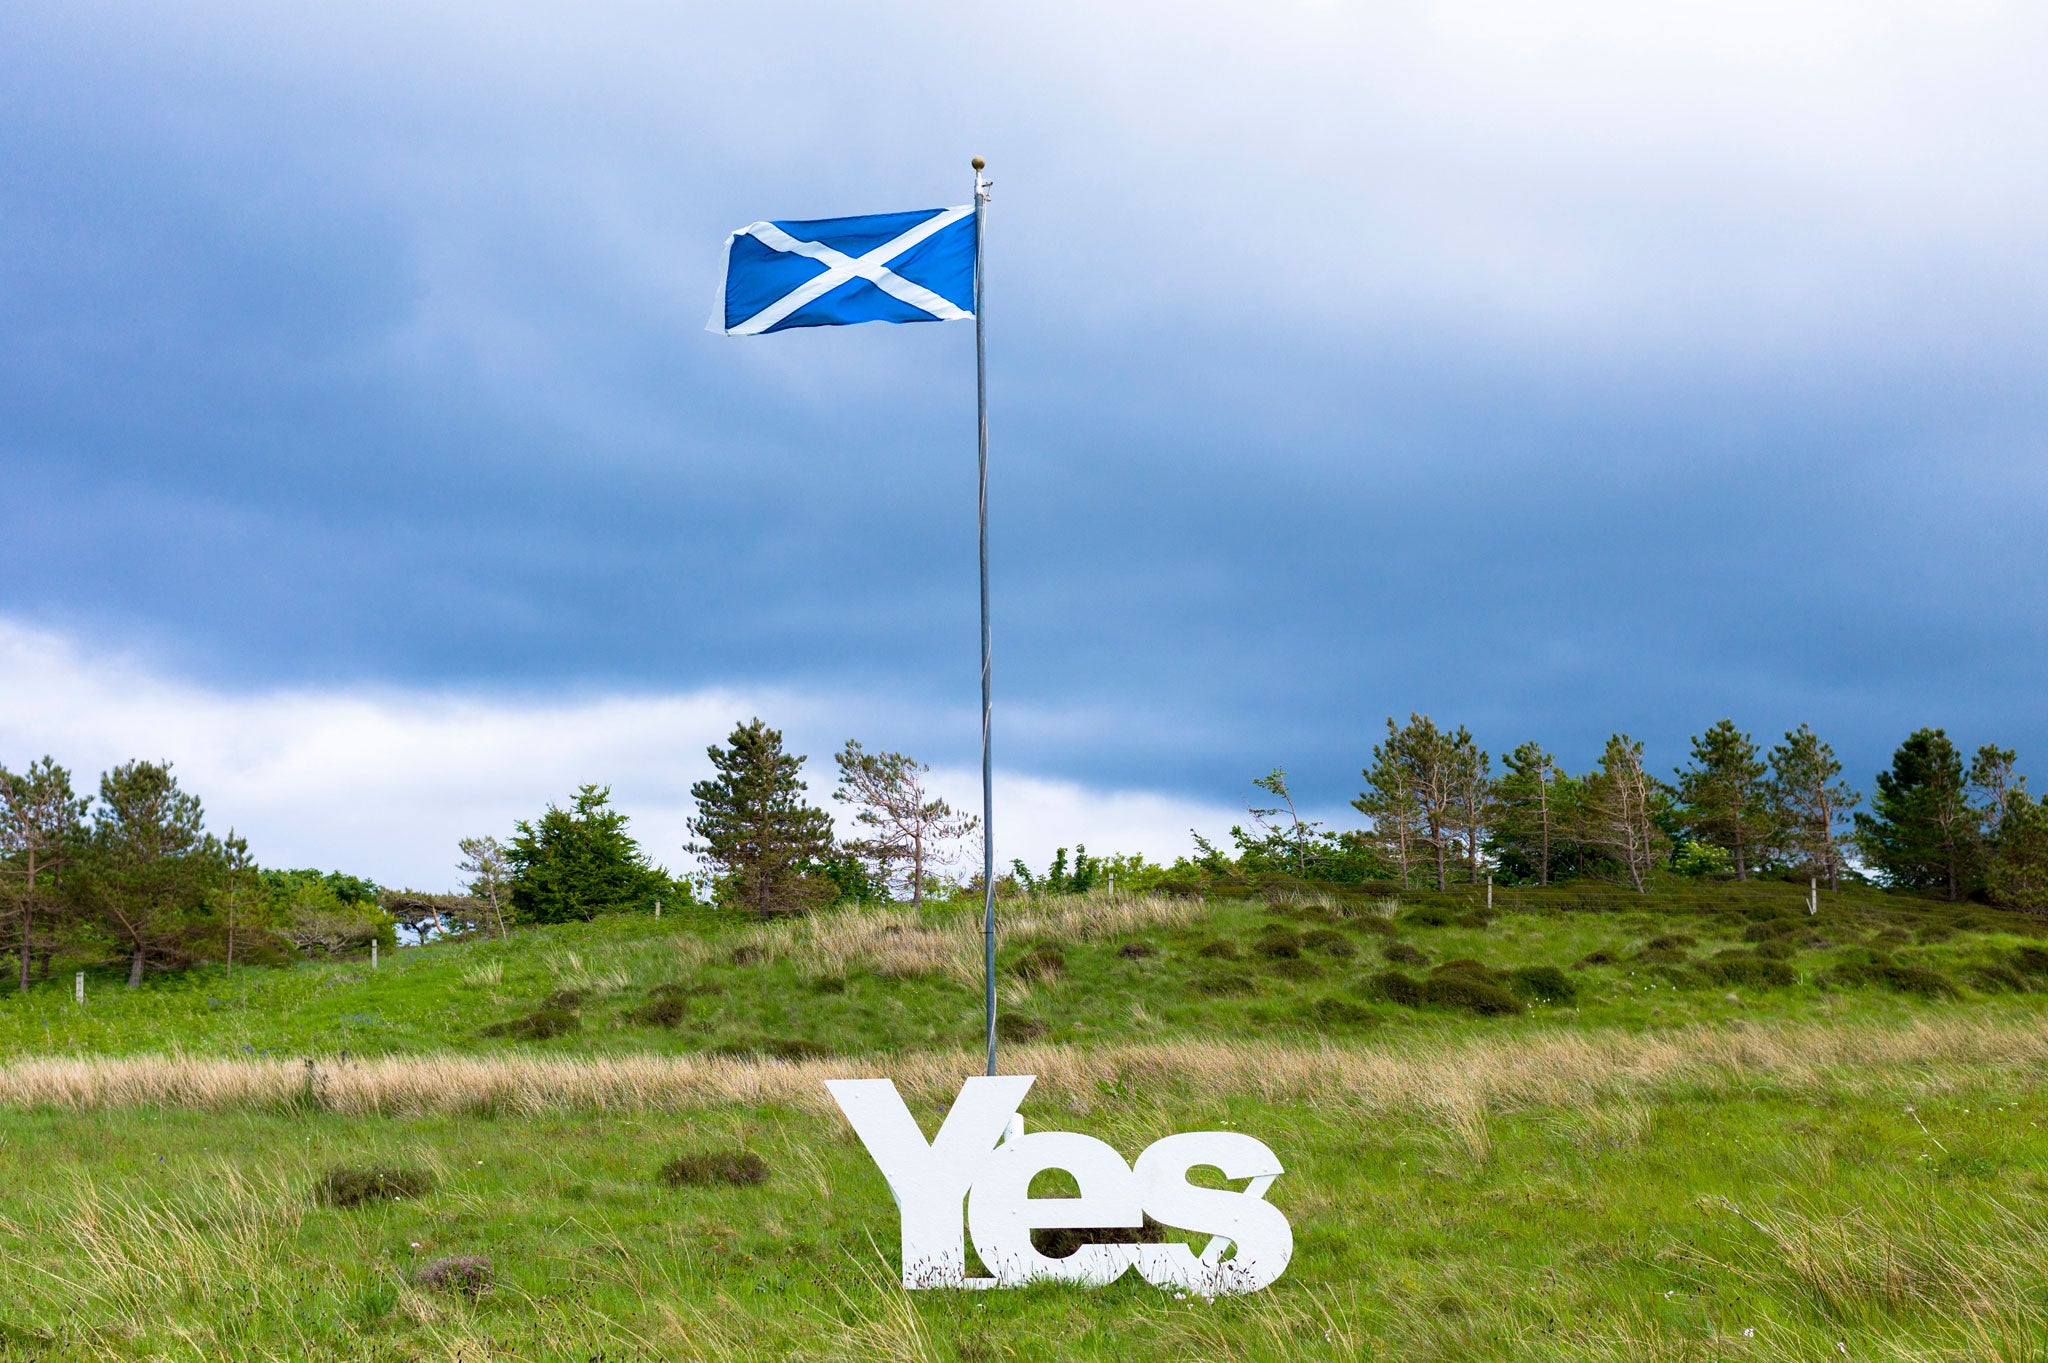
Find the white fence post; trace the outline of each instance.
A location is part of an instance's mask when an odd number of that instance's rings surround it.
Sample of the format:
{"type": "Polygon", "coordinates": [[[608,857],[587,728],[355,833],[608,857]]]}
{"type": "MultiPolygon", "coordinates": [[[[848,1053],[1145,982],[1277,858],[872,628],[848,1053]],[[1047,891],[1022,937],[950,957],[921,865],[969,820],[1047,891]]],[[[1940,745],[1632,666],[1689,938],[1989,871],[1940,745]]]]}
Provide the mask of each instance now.
{"type": "Polygon", "coordinates": [[[82,1005],[85,1000],[85,972],[81,970],[76,973],[74,984],[75,1003],[82,1005]]]}
{"type": "Polygon", "coordinates": [[[374,938],[371,944],[370,963],[373,970],[378,969],[379,959],[379,944],[374,938]]]}

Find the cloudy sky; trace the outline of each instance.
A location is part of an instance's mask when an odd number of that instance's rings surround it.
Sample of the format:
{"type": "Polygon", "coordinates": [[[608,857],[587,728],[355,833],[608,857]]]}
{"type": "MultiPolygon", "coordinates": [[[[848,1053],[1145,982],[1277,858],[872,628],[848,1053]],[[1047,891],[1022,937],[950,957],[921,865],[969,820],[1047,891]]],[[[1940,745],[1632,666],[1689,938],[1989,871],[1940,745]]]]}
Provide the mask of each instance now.
{"type": "Polygon", "coordinates": [[[1810,721],[1863,784],[1913,726],[2013,746],[2040,773],[2047,646],[2048,9],[2022,3],[967,5],[108,4],[30,0],[0,8],[0,763],[51,753],[88,773],[128,755],[165,756],[268,863],[335,865],[394,883],[447,884],[457,835],[505,827],[587,779],[612,783],[658,857],[674,866],[704,745],[754,712],[785,727],[816,771],[845,737],[917,753],[968,797],[976,751],[972,330],[964,325],[840,328],[741,340],[704,333],[724,234],[745,222],[964,203],[975,153],[996,179],[988,259],[1001,853],[1039,860],[1058,842],[1170,855],[1240,811],[1252,777],[1279,763],[1337,820],[1385,716],[1425,710],[1500,750],[1532,736],[1583,768],[1614,729],[1645,738],[1660,769],[1723,714],[1766,737],[1810,721]]]}

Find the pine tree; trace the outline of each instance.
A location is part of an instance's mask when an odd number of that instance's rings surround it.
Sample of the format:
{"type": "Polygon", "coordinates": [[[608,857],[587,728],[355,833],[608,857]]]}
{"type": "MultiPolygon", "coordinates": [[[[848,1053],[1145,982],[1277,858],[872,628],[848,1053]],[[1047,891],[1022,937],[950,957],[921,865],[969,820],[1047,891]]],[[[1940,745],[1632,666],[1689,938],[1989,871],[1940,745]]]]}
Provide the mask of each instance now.
{"type": "Polygon", "coordinates": [[[1692,741],[1693,765],[1677,772],[1679,799],[1685,804],[1686,830],[1701,840],[1729,852],[1739,881],[1747,881],[1748,873],[1770,841],[1771,829],[1763,779],[1767,770],[1750,735],[1739,730],[1730,719],[1723,719],[1692,741]]]}
{"type": "Polygon", "coordinates": [[[1997,846],[1986,872],[1986,887],[1990,898],[1999,905],[2038,912],[2048,910],[2048,801],[2037,802],[2028,795],[2023,783],[2016,782],[2006,795],[2005,810],[1998,824],[1997,846]]]}
{"type": "Polygon", "coordinates": [[[1463,837],[1468,880],[1476,885],[1480,876],[1480,843],[1491,828],[1497,813],[1489,754],[1478,746],[1469,731],[1462,726],[1450,737],[1450,754],[1452,794],[1450,824],[1454,837],[1463,837]]]}
{"type": "MultiPolygon", "coordinates": [[[[1458,840],[1453,824],[1456,816],[1460,758],[1455,737],[1438,728],[1429,717],[1411,713],[1409,725],[1400,727],[1389,716],[1385,741],[1374,748],[1374,763],[1365,773],[1375,789],[1359,797],[1373,807],[1374,815],[1401,813],[1403,833],[1411,826],[1417,842],[1434,860],[1436,888],[1446,887],[1448,857],[1458,840]]],[[[1402,865],[1407,865],[1407,850],[1402,851],[1402,865]]]]}
{"type": "Polygon", "coordinates": [[[19,989],[25,993],[29,988],[33,929],[52,883],[83,842],[83,818],[91,799],[74,795],[68,772],[47,756],[18,775],[0,767],[0,853],[12,859],[19,881],[16,893],[16,911],[19,922],[19,989]]]}
{"type": "Polygon", "coordinates": [[[192,938],[208,926],[208,894],[226,871],[221,843],[205,831],[201,800],[180,787],[168,764],[133,760],[102,775],[81,885],[82,898],[130,954],[129,986],[139,986],[152,956],[162,963],[181,965],[189,961],[192,938]]]}
{"type": "Polygon", "coordinates": [[[610,788],[588,783],[580,788],[570,811],[550,804],[538,822],[519,821],[504,855],[511,872],[510,900],[516,919],[533,924],[591,920],[601,913],[651,912],[654,901],[668,889],[668,877],[650,865],[628,830],[628,817],[609,806],[610,788]]]}
{"type": "Polygon", "coordinates": [[[956,813],[946,801],[927,792],[923,781],[929,767],[899,752],[866,752],[858,741],[850,740],[835,757],[841,775],[833,798],[854,808],[854,820],[866,833],[846,849],[873,867],[875,881],[885,890],[899,882],[909,893],[914,907],[920,907],[928,878],[952,858],[951,845],[979,828],[979,817],[956,813]]]}
{"type": "Polygon", "coordinates": [[[1646,891],[1648,878],[1667,849],[1668,841],[1655,820],[1662,794],[1657,782],[1648,776],[1642,765],[1643,744],[1622,733],[1609,738],[1599,768],[1586,779],[1582,823],[1582,837],[1622,868],[1636,892],[1646,891]]]}
{"type": "Polygon", "coordinates": [[[1418,856],[1423,834],[1420,813],[1396,757],[1389,752],[1394,744],[1377,745],[1373,752],[1373,765],[1362,770],[1368,786],[1350,803],[1371,822],[1370,842],[1373,849],[1398,869],[1403,889],[1410,888],[1413,864],[1418,856]]]}
{"type": "Polygon", "coordinates": [[[807,788],[799,775],[804,758],[785,753],[780,733],[756,718],[732,731],[727,747],[711,746],[707,751],[718,774],[691,787],[698,811],[688,827],[696,840],[689,847],[719,870],[722,894],[761,917],[809,910],[834,893],[831,881],[815,868],[833,853],[833,829],[828,815],[805,800],[807,788]]]}
{"type": "Polygon", "coordinates": [[[1969,805],[1966,777],[1960,753],[1942,729],[1921,728],[1908,737],[1895,753],[1890,770],[1877,775],[1871,813],[1856,815],[1857,844],[1888,885],[1909,890],[1942,890],[1953,903],[1973,889],[1982,849],[1979,813],[1969,805]]]}
{"type": "Polygon", "coordinates": [[[1843,768],[1830,747],[1805,724],[1785,734],[1785,741],[1772,749],[1769,756],[1771,774],[1766,793],[1780,840],[1810,875],[1826,880],[1830,891],[1838,890],[1840,874],[1844,867],[1843,844],[1849,839],[1840,829],[1862,796],[1839,779],[1843,768]]]}
{"type": "Polygon", "coordinates": [[[1558,785],[1559,774],[1554,757],[1533,741],[1521,744],[1503,758],[1504,773],[1495,787],[1498,810],[1493,840],[1504,870],[1521,877],[1533,877],[1539,885],[1549,885],[1553,861],[1560,849],[1561,813],[1558,785]]]}

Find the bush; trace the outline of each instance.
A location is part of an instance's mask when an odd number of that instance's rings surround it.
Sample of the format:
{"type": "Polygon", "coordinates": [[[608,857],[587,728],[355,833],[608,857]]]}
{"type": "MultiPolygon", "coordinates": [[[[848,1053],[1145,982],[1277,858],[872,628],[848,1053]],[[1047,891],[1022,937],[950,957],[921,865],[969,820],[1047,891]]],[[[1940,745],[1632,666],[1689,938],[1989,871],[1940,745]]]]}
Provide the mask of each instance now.
{"type": "Polygon", "coordinates": [[[1597,966],[1610,966],[1618,964],[1618,959],[1614,953],[1603,948],[1587,954],[1574,964],[1574,968],[1580,969],[1597,966]]]}
{"type": "Polygon", "coordinates": [[[1325,968],[1315,961],[1300,957],[1280,959],[1273,961],[1270,967],[1273,973],[1289,979],[1300,980],[1311,980],[1323,978],[1325,968]]]}
{"type": "Polygon", "coordinates": [[[1024,979],[1048,980],[1064,974],[1067,967],[1064,951],[1057,945],[1050,943],[1039,943],[1028,950],[1008,967],[1012,974],[1024,979]]]}
{"type": "Polygon", "coordinates": [[[749,1151],[730,1150],[686,1154],[672,1159],[661,1167],[658,1178],[670,1188],[722,1186],[744,1187],[765,1184],[769,1176],[768,1166],[759,1155],[749,1151]]]}
{"type": "Polygon", "coordinates": [[[809,1040],[797,1038],[758,1038],[753,1040],[726,1043],[712,1049],[712,1053],[723,1056],[754,1059],[773,1059],[791,1062],[831,1058],[835,1053],[830,1047],[809,1040]]]}
{"type": "Polygon", "coordinates": [[[1158,955],[1158,949],[1149,943],[1141,941],[1132,941],[1121,944],[1116,952],[1120,958],[1130,960],[1143,959],[1158,955]]]}
{"type": "Polygon", "coordinates": [[[1798,973],[1782,961],[1755,955],[1744,955],[1702,963],[1697,968],[1698,975],[1709,983],[1722,986],[1763,988],[1792,986],[1798,983],[1798,973]]]}
{"type": "Polygon", "coordinates": [[[1666,951],[1690,949],[1698,945],[1697,939],[1690,935],[1681,933],[1667,933],[1652,938],[1644,944],[1644,951],[1666,951]]]}
{"type": "Polygon", "coordinates": [[[2013,951],[2009,959],[2012,968],[2022,974],[2039,977],[2048,977],[2048,949],[2029,944],[2018,947],[2013,951]]]}
{"type": "Polygon", "coordinates": [[[674,1028],[686,1020],[688,1010],[686,998],[674,994],[660,994],[642,1007],[625,1014],[629,1020],[646,1025],[674,1028]]]}
{"type": "Polygon", "coordinates": [[[1040,1039],[1048,1034],[1049,1028],[1045,1022],[1029,1016],[1005,1013],[997,1018],[996,1032],[999,1039],[1006,1042],[1021,1043],[1040,1039]]]}
{"type": "Polygon", "coordinates": [[[1422,982],[1400,971],[1386,970],[1369,977],[1364,983],[1364,991],[1370,998],[1407,1007],[1420,1007],[1426,1002],[1426,988],[1422,982]]]}
{"type": "Polygon", "coordinates": [[[429,1290],[454,1292],[474,1299],[490,1288],[492,1280],[492,1261],[486,1256],[458,1255],[432,1258],[424,1262],[414,1271],[413,1279],[416,1284],[429,1290]]]}
{"type": "Polygon", "coordinates": [[[432,1191],[434,1179],[427,1171],[415,1168],[339,1166],[325,1172],[316,1184],[316,1197],[325,1205],[342,1208],[359,1206],[378,1201],[412,1199],[432,1191]]]}
{"type": "Polygon", "coordinates": [[[1550,1003],[1563,1003],[1575,1000],[1577,993],[1577,985],[1556,966],[1541,965],[1516,967],[1508,972],[1510,979],[1509,989],[1518,997],[1550,1003]]]}
{"type": "Polygon", "coordinates": [[[1429,963],[1428,955],[1407,942],[1393,941],[1383,945],[1382,956],[1390,964],[1425,966],[1429,963]]]}
{"type": "Polygon", "coordinates": [[[1237,960],[1241,955],[1236,943],[1222,939],[1211,939],[1197,949],[1196,955],[1203,958],[1226,960],[1237,960]]]}
{"type": "Polygon", "coordinates": [[[1758,944],[1753,950],[1752,955],[1757,958],[1782,961],[1789,960],[1797,955],[1802,945],[1788,937],[1780,937],[1758,944]]]}
{"type": "Polygon", "coordinates": [[[1453,1008],[1483,1016],[1494,1016],[1521,1013],[1524,1005],[1497,981],[1499,975],[1482,967],[1483,974],[1442,966],[1432,973],[1425,987],[1428,1002],[1437,1006],[1453,1008]]]}
{"type": "Polygon", "coordinates": [[[1686,963],[1690,958],[1686,951],[1675,949],[1646,949],[1636,952],[1634,960],[1642,965],[1678,965],[1686,963]]]}
{"type": "Polygon", "coordinates": [[[581,1026],[580,1013],[545,1002],[541,1007],[524,1017],[488,1026],[481,1030],[484,1036],[532,1040],[544,1040],[579,1030],[581,1026]]]}
{"type": "Polygon", "coordinates": [[[1307,1007],[1306,1014],[1310,1020],[1320,1026],[1334,1026],[1353,1025],[1372,1020],[1373,1016],[1370,1011],[1344,999],[1332,995],[1317,999],[1307,1007]]]}
{"type": "Polygon", "coordinates": [[[1400,921],[1420,927],[1431,928],[1439,928],[1451,926],[1455,920],[1450,910],[1434,905],[1421,905],[1407,910],[1400,915],[1400,921]]]}
{"type": "Polygon", "coordinates": [[[1805,919],[1790,916],[1770,918],[1753,924],[1742,932],[1742,939],[1747,942],[1756,943],[1802,931],[1805,927],[1805,919]]]}
{"type": "Polygon", "coordinates": [[[1346,936],[1330,928],[1324,927],[1311,930],[1302,935],[1301,942],[1305,948],[1338,958],[1348,958],[1355,955],[1357,948],[1346,936]]]}
{"type": "Polygon", "coordinates": [[[1952,982],[1935,970],[1900,962],[1881,956],[1871,960],[1845,962],[1828,973],[1827,981],[1839,985],[1880,987],[1925,998],[1953,998],[1958,993],[1952,982]]]}
{"type": "Polygon", "coordinates": [[[2034,986],[2033,982],[2012,967],[2001,963],[1990,963],[1975,967],[1968,974],[1969,982],[1977,988],[1987,993],[2012,992],[2029,992],[2034,986]]]}
{"type": "Polygon", "coordinates": [[[1266,930],[1254,943],[1254,950],[1260,955],[1272,960],[1300,958],[1303,942],[1301,936],[1288,928],[1274,927],[1266,930]]]}

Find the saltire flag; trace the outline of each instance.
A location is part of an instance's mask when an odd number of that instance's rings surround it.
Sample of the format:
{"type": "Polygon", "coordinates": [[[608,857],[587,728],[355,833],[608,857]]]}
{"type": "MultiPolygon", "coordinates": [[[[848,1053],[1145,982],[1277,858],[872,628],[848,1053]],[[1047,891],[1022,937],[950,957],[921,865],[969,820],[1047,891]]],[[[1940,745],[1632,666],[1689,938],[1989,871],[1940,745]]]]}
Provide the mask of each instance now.
{"type": "Polygon", "coordinates": [[[718,302],[706,329],[729,335],[754,335],[801,327],[844,325],[875,321],[895,323],[964,320],[973,317],[976,240],[973,206],[802,221],[757,222],[728,236],[718,302]]]}

